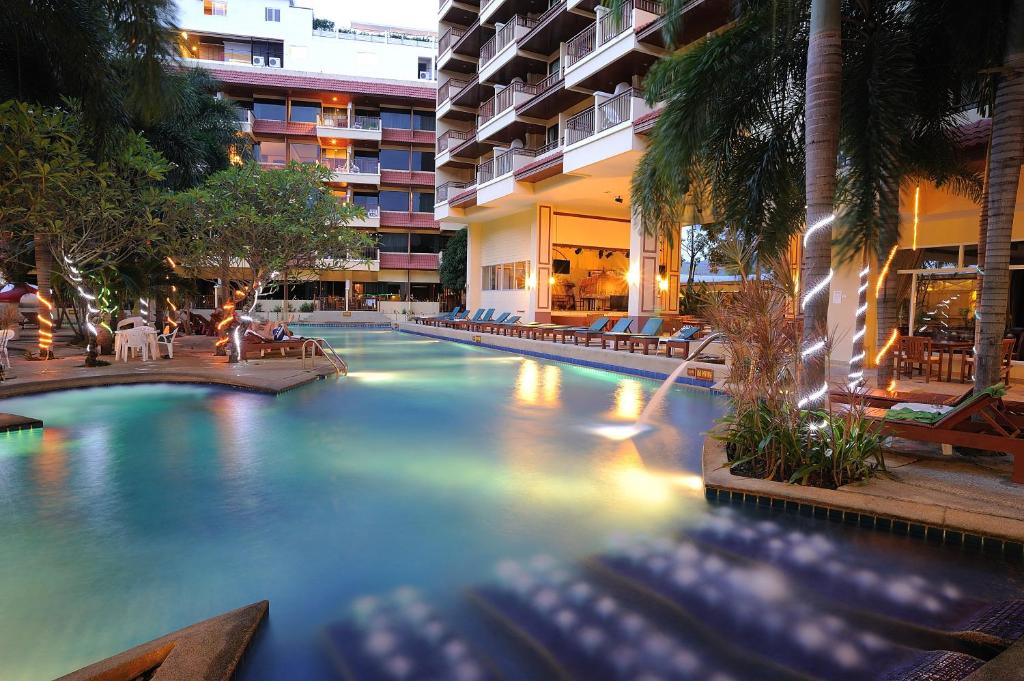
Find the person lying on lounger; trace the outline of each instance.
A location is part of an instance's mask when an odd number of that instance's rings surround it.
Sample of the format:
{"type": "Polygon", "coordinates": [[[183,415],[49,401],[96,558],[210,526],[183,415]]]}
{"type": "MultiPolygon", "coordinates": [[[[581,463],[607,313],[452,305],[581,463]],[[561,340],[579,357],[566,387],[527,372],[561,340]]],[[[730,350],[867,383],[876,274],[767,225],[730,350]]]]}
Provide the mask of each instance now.
{"type": "Polygon", "coordinates": [[[279,342],[297,340],[303,340],[302,336],[293,335],[285,322],[280,322],[274,329],[272,334],[273,336],[273,340],[279,342]]]}

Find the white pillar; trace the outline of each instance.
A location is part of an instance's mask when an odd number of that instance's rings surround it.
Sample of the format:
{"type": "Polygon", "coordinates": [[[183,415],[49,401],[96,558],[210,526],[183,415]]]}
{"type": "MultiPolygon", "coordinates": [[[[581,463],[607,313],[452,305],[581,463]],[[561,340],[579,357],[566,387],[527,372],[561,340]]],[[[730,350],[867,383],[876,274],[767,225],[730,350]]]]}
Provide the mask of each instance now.
{"type": "Polygon", "coordinates": [[[658,273],[658,240],[656,236],[647,233],[643,228],[641,218],[634,213],[631,219],[629,266],[627,273],[627,280],[629,287],[628,314],[633,320],[633,330],[637,331],[645,319],[655,314],[658,303],[657,277],[658,273]]]}
{"type": "Polygon", "coordinates": [[[482,226],[478,224],[467,225],[467,272],[466,276],[467,290],[467,308],[474,310],[480,307],[482,296],[481,291],[482,283],[481,256],[482,226]]]}
{"type": "Polygon", "coordinates": [[[351,279],[345,279],[345,311],[349,313],[350,300],[352,283],[351,279]]]}
{"type": "Polygon", "coordinates": [[[552,264],[551,245],[553,226],[553,208],[549,205],[538,205],[536,215],[531,230],[530,270],[528,274],[529,302],[526,316],[528,320],[542,323],[551,321],[551,292],[550,279],[552,275],[552,264]]]}

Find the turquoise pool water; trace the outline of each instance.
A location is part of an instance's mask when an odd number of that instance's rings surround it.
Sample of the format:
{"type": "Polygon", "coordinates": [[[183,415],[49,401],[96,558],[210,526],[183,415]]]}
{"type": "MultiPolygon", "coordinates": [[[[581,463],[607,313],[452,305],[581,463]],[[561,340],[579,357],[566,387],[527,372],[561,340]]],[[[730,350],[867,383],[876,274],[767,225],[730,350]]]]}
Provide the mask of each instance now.
{"type": "MultiPolygon", "coordinates": [[[[707,513],[698,478],[702,434],[725,409],[722,399],[683,387],[673,391],[657,418],[660,427],[636,440],[614,441],[595,434],[599,426],[632,423],[658,385],[653,381],[391,332],[329,330],[327,335],[349,362],[351,373],[274,397],[198,387],[136,386],[75,391],[4,401],[0,410],[44,418],[46,430],[0,436],[0,679],[47,679],[208,616],[261,599],[271,600],[270,618],[244,665],[242,679],[315,679],[335,677],[324,646],[325,627],[346,617],[355,599],[413,586],[465,630],[483,629],[462,596],[465,588],[491,579],[496,562],[544,553],[567,563],[602,550],[609,535],[666,534],[707,513]]],[[[889,566],[952,575],[962,586],[994,594],[1016,593],[1019,570],[996,560],[822,523],[823,530],[889,566]]],[[[533,676],[506,658],[502,668],[511,679],[533,676]]]]}

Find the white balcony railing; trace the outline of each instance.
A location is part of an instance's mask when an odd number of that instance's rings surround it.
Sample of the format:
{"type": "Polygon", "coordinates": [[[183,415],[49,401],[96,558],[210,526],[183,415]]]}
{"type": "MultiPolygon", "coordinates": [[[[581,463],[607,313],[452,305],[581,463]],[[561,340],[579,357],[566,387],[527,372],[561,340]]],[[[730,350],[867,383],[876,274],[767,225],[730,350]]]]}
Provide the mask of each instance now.
{"type": "Polygon", "coordinates": [[[594,52],[620,35],[634,28],[639,12],[641,17],[647,15],[662,16],[665,12],[663,4],[658,0],[625,0],[617,10],[609,10],[599,15],[598,19],[566,43],[566,67],[570,67],[594,52]]]}
{"type": "Polygon", "coordinates": [[[378,159],[368,158],[336,158],[326,157],[320,159],[320,164],[330,169],[333,174],[355,174],[380,175],[380,164],[378,159]]]}
{"type": "Polygon", "coordinates": [[[498,30],[494,36],[481,47],[479,64],[482,68],[507,46],[516,40],[518,35],[523,34],[535,26],[538,20],[520,15],[516,15],[511,18],[498,30]]]}
{"type": "Polygon", "coordinates": [[[349,117],[347,113],[339,114],[320,114],[317,118],[317,125],[323,127],[357,130],[362,130],[374,132],[381,130],[381,120],[379,117],[362,115],[354,115],[349,117]]]}
{"type": "Polygon", "coordinates": [[[451,198],[472,185],[468,182],[453,181],[449,181],[437,187],[435,193],[435,205],[439,205],[446,202],[451,198]]]}
{"type": "Polygon", "coordinates": [[[470,131],[449,130],[439,136],[436,142],[437,153],[439,154],[455,148],[474,137],[474,132],[470,131]]]}
{"type": "Polygon", "coordinates": [[[587,138],[624,122],[633,120],[642,110],[646,113],[646,107],[643,103],[641,92],[633,87],[598,103],[593,107],[580,112],[566,121],[565,128],[565,144],[570,146],[587,138]]]}

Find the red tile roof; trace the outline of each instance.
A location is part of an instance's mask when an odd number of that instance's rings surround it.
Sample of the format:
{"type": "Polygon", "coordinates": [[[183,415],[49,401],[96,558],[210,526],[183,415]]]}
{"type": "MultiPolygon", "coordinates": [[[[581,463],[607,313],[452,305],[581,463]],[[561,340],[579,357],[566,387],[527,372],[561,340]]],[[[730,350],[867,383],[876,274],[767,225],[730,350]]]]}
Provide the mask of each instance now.
{"type": "Polygon", "coordinates": [[[380,213],[380,221],[381,227],[405,227],[429,229],[439,229],[439,225],[433,218],[433,213],[422,213],[403,211],[388,211],[382,210],[380,213]]]}
{"type": "Polygon", "coordinates": [[[663,109],[657,109],[642,116],[635,120],[633,124],[633,129],[636,134],[645,134],[653,129],[663,109]]]}
{"type": "Polygon", "coordinates": [[[255,119],[253,127],[254,133],[269,134],[280,134],[310,136],[316,137],[316,123],[290,122],[261,119],[255,119]]]}
{"type": "Polygon", "coordinates": [[[380,269],[404,269],[427,270],[438,270],[439,259],[437,254],[423,253],[415,253],[411,254],[403,253],[392,253],[380,252],[380,269]]]}
{"type": "Polygon", "coordinates": [[[515,171],[515,179],[520,181],[535,182],[552,176],[562,172],[562,167],[563,153],[560,151],[551,155],[525,165],[515,171]]]}
{"type": "Polygon", "coordinates": [[[307,75],[276,73],[272,69],[246,68],[221,68],[204,64],[204,68],[210,71],[219,80],[228,84],[315,91],[338,92],[422,100],[433,103],[436,98],[436,87],[428,87],[414,86],[395,81],[379,80],[358,80],[322,75],[307,75]]]}
{"type": "Polygon", "coordinates": [[[381,171],[381,184],[407,186],[405,185],[426,186],[433,187],[435,183],[435,173],[426,171],[406,171],[383,169],[381,171]]]}
{"type": "Polygon", "coordinates": [[[413,143],[416,144],[427,144],[431,145],[435,144],[436,135],[435,131],[412,130],[389,128],[382,129],[382,141],[387,142],[413,143]]]}
{"type": "Polygon", "coordinates": [[[477,188],[474,186],[450,198],[448,203],[450,207],[459,207],[476,206],[477,188]]]}

